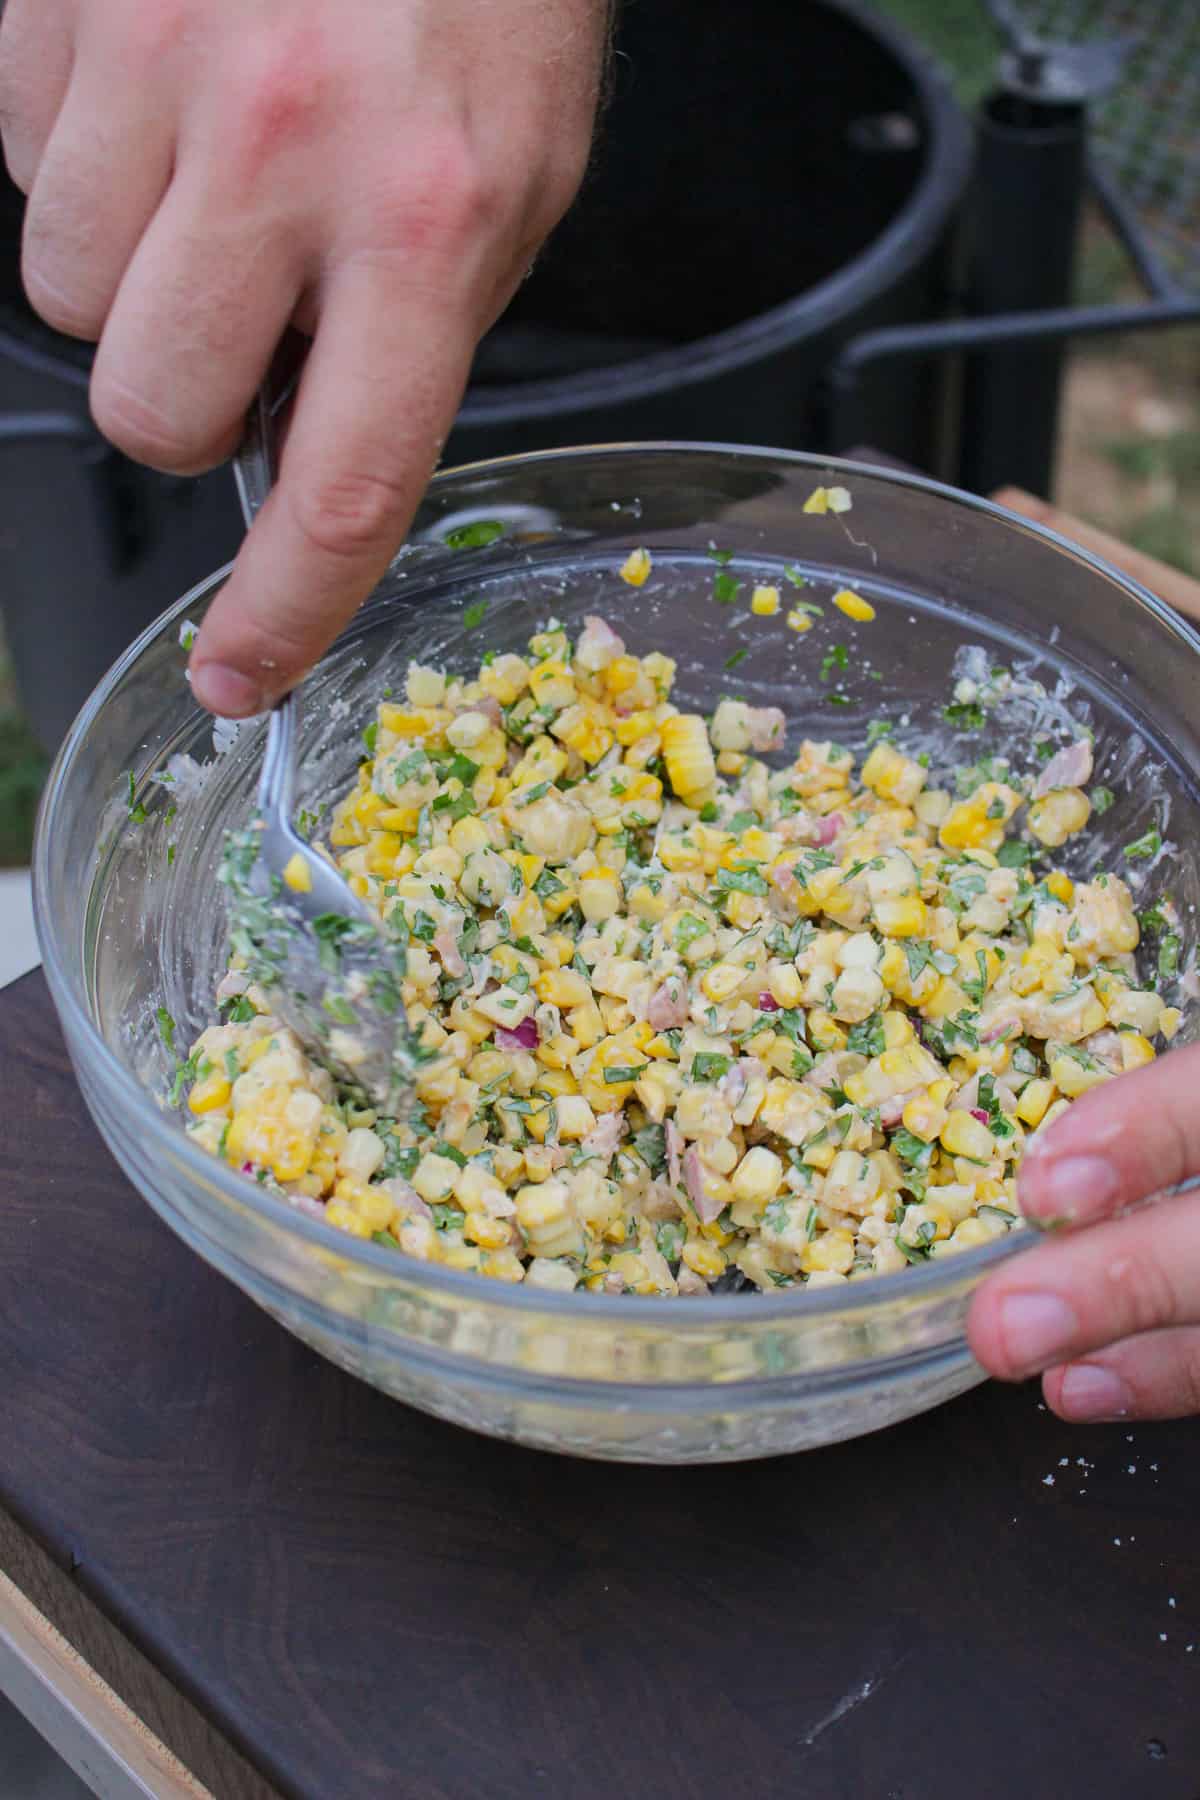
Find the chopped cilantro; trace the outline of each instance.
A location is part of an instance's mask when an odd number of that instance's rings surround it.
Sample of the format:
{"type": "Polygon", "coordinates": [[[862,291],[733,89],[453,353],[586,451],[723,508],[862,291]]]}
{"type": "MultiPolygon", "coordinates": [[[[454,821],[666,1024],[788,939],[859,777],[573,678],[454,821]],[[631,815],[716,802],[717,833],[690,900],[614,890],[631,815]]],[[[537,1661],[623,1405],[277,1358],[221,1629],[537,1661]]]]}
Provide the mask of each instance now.
{"type": "Polygon", "coordinates": [[[362,740],[369,756],[374,757],[378,732],[378,721],[373,720],[362,732],[362,740]]]}
{"type": "Polygon", "coordinates": [[[160,1005],[156,1009],[156,1018],[163,1043],[169,1052],[173,1052],[176,1026],[173,1017],[166,1008],[160,1005]]]}
{"type": "Polygon", "coordinates": [[[722,869],[717,871],[715,884],[719,893],[739,892],[754,896],[765,897],[769,891],[766,879],[756,869],[744,868],[742,869],[722,869]]]}
{"type": "Polygon", "coordinates": [[[882,739],[890,739],[894,734],[895,726],[892,721],[881,719],[872,719],[867,726],[866,740],[868,745],[873,745],[882,739]]]}
{"type": "Polygon", "coordinates": [[[867,1019],[852,1027],[847,1036],[847,1051],[871,1057],[882,1055],[886,1048],[882,1019],[880,1013],[873,1013],[867,1019]]]}
{"type": "Polygon", "coordinates": [[[1088,794],[1094,811],[1100,817],[1109,810],[1114,803],[1115,797],[1111,789],[1103,785],[1093,787],[1088,794]]]}
{"type": "Polygon", "coordinates": [[[721,605],[728,605],[733,603],[744,584],[722,568],[714,577],[712,592],[714,600],[721,605]]]}
{"type": "Polygon", "coordinates": [[[721,1053],[700,1051],[694,1055],[691,1069],[692,1079],[696,1082],[708,1082],[718,1080],[730,1072],[732,1065],[732,1058],[721,1053]]]}
{"type": "Polygon", "coordinates": [[[606,1085],[617,1085],[636,1081],[648,1064],[644,1063],[636,1066],[612,1066],[604,1068],[604,1081],[606,1085]]]}
{"type": "Polygon", "coordinates": [[[951,726],[960,731],[978,730],[984,725],[985,715],[982,706],[975,702],[956,702],[948,705],[942,709],[942,716],[951,726]]]}
{"type": "Polygon", "coordinates": [[[661,1222],[657,1227],[655,1239],[658,1251],[670,1265],[679,1262],[686,1237],[686,1228],[679,1220],[661,1222]]]}
{"type": "Polygon", "coordinates": [[[1153,858],[1162,848],[1161,832],[1154,826],[1146,832],[1143,836],[1124,846],[1123,853],[1129,860],[1153,858]]]}
{"type": "Polygon", "coordinates": [[[633,1134],[632,1142],[636,1150],[648,1167],[652,1175],[656,1175],[666,1166],[665,1131],[663,1125],[651,1123],[633,1134]]]}
{"type": "Polygon", "coordinates": [[[731,670],[739,665],[748,656],[748,649],[745,647],[740,647],[731,654],[726,660],[724,666],[726,670],[731,670]]]}
{"type": "Polygon", "coordinates": [[[471,522],[455,528],[446,533],[444,540],[447,547],[455,550],[488,546],[504,535],[504,526],[501,521],[484,519],[471,522]]]}
{"type": "Polygon", "coordinates": [[[487,608],[487,602],[482,599],[477,599],[464,607],[462,617],[463,626],[467,630],[473,630],[482,624],[486,616],[487,608]]]}
{"type": "Polygon", "coordinates": [[[826,654],[822,661],[820,668],[820,679],[827,682],[835,669],[844,669],[848,667],[849,660],[848,649],[844,644],[835,644],[826,654]]]}
{"type": "Polygon", "coordinates": [[[1160,940],[1157,965],[1158,977],[1164,981],[1172,979],[1177,973],[1179,964],[1180,940],[1176,934],[1168,934],[1160,940]]]}

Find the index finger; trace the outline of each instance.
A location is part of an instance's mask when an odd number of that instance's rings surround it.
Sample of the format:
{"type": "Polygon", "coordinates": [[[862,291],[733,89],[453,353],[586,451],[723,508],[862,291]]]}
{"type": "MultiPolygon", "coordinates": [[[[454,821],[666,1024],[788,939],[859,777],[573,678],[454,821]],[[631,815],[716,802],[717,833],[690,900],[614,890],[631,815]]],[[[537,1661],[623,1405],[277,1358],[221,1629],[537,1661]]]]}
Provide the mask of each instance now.
{"type": "Polygon", "coordinates": [[[1084,1225],[1200,1174],[1200,1044],[1169,1052],[1163,1059],[1096,1087],[1077,1099],[1047,1133],[1033,1137],[1021,1166],[1019,1184],[1021,1209],[1033,1223],[1084,1225]]]}
{"type": "Polygon", "coordinates": [[[380,579],[403,539],[435,465],[465,387],[475,337],[464,308],[447,294],[400,284],[396,272],[368,263],[346,264],[333,277],[301,384],[283,452],[279,478],[198,634],[191,656],[192,690],[202,705],[230,717],[248,716],[270,705],[308,671],[380,579]]]}

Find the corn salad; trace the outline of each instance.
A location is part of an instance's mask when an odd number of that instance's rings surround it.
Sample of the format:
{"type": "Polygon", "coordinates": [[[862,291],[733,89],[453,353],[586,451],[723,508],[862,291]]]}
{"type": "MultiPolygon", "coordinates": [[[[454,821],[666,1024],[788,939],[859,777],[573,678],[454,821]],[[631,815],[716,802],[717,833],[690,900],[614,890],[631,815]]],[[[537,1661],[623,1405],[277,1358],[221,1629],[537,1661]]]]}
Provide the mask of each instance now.
{"type": "Polygon", "coordinates": [[[843,1284],[980,1246],[1017,1225],[1016,1172],[1025,1143],[1086,1089],[1151,1059],[1180,1021],[1134,970],[1139,931],[1128,887],[1111,873],[1076,885],[1047,855],[1088,824],[1089,748],[1071,745],[1037,785],[983,778],[966,793],[931,785],[925,762],[880,739],[860,767],[837,743],[805,741],[782,769],[763,759],[784,749],[783,713],[724,698],[708,721],[671,704],[674,663],[664,654],[632,655],[608,624],[589,618],[575,645],[555,626],[533,637],[526,655],[490,654],[472,681],[412,665],[403,698],[381,703],[356,784],[331,814],[328,849],[405,949],[404,1006],[431,1060],[419,1069],[409,1117],[382,1118],[310,1060],[235,959],[218,992],[225,1017],[202,1034],[188,1062],[190,1133],[208,1149],[348,1234],[460,1270],[551,1289],[695,1295],[713,1288],[843,1284]]]}

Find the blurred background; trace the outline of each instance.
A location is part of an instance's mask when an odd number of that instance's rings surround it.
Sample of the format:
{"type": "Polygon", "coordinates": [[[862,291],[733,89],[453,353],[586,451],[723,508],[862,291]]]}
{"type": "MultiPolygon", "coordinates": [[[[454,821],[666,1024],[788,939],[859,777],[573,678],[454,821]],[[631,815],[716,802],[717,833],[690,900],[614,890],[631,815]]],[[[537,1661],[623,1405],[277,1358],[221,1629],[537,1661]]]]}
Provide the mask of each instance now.
{"type": "MultiPolygon", "coordinates": [[[[1200,87],[1200,5],[1175,0],[744,0],[732,34],[725,0],[625,0],[612,100],[585,192],[481,352],[447,462],[554,444],[650,436],[728,439],[835,451],[866,442],[977,492],[1013,480],[1185,570],[1200,572],[1200,327],[1200,87]],[[1015,341],[986,334],[1016,313],[1035,331],[1015,341]]],[[[87,422],[88,349],[46,330],[22,302],[18,274],[21,196],[0,187],[0,871],[22,871],[47,760],[94,681],[147,621],[235,550],[240,529],[228,470],[189,483],[149,474],[107,450],[87,422]]],[[[30,954],[22,875],[0,874],[8,967],[30,954]]]]}

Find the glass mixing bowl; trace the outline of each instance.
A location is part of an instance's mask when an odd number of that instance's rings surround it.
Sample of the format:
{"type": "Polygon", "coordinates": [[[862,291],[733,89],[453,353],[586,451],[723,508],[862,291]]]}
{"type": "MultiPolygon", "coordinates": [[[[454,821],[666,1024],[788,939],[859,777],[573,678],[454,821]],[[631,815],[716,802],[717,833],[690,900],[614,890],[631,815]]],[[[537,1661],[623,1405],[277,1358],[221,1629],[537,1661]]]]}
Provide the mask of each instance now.
{"type": "MultiPolygon", "coordinates": [[[[409,657],[473,669],[485,648],[516,649],[551,614],[574,626],[585,612],[603,612],[639,654],[660,647],[678,659],[677,701],[707,710],[727,690],[786,709],[790,738],[835,736],[861,751],[871,717],[911,721],[900,737],[958,764],[1005,749],[1027,767],[1033,738],[1073,719],[1095,731],[1097,779],[1115,791],[1115,804],[1073,850],[1076,865],[1123,866],[1146,898],[1169,887],[1185,922],[1184,960],[1194,951],[1200,800],[1196,701],[1200,640],[1156,599],[1086,553],[984,502],[900,473],[797,455],[722,447],[646,445],[549,453],[452,470],[433,481],[405,552],[305,687],[299,804],[314,809],[354,777],[363,727],[384,690],[401,686],[409,657]],[[754,578],[787,582],[785,564],[806,581],[802,597],[820,604],[847,582],[875,604],[875,622],[856,626],[828,607],[805,636],[744,607],[754,578]],[[999,663],[1019,676],[980,734],[956,737],[939,713],[958,677],[986,680],[999,663]],[[853,511],[820,517],[801,511],[813,486],[834,481],[852,491],[853,511]],[[1155,860],[1121,864],[1119,848],[1157,823],[1167,844],[1155,860]],[[621,562],[639,544],[652,550],[653,574],[640,590],[619,579],[621,562]],[[742,584],[732,605],[715,603],[713,546],[736,553],[724,572],[742,584]],[[818,674],[834,642],[851,651],[832,682],[818,674]]],[[[963,1339],[967,1300],[984,1275],[1030,1240],[1025,1231],[941,1263],[835,1289],[675,1300],[551,1294],[428,1265],[334,1232],[194,1147],[167,1101],[173,1065],[155,1021],[165,1005],[185,1046],[211,1018],[223,955],[223,915],[215,873],[223,830],[248,816],[264,737],[261,721],[230,731],[197,710],[184,679],[183,621],[199,619],[223,581],[223,570],[183,598],[142,635],[94,692],[61,749],[41,808],[34,891],[45,968],[87,1106],[131,1181],[175,1232],[285,1325],[328,1357],[402,1400],[470,1427],[553,1450],[631,1460],[688,1462],[766,1456],[865,1433],[937,1404],[983,1378],[963,1339]]]]}

